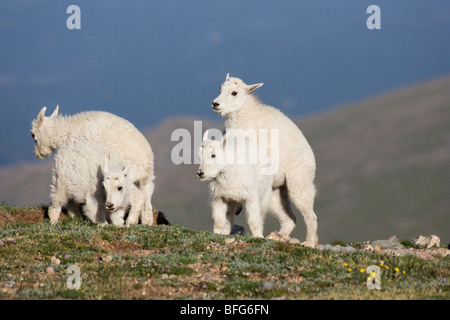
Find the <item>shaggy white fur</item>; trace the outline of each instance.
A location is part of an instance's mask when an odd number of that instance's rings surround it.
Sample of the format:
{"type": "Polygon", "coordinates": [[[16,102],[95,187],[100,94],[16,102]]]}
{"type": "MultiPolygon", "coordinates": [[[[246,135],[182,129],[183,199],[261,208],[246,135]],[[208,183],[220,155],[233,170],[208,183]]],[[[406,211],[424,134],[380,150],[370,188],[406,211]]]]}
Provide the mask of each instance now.
{"type": "Polygon", "coordinates": [[[226,79],[221,88],[221,93],[212,103],[213,111],[225,118],[226,131],[240,129],[244,130],[251,129],[256,131],[266,130],[271,141],[270,135],[274,128],[279,135],[279,144],[277,151],[273,154],[271,144],[267,144],[267,151],[273,163],[278,163],[278,167],[274,168],[273,185],[274,192],[272,193],[271,210],[281,219],[281,232],[289,236],[295,226],[295,217],[289,203],[291,200],[303,216],[307,229],[305,245],[314,247],[318,245],[317,226],[317,218],[314,212],[313,207],[316,190],[314,183],[316,164],[313,152],[308,142],[300,130],[290,119],[277,109],[263,104],[251,93],[264,84],[247,85],[239,78],[229,77],[228,73],[226,79]]]}
{"type": "Polygon", "coordinates": [[[220,141],[206,139],[209,131],[206,131],[199,152],[201,163],[196,175],[203,181],[210,180],[209,188],[214,226],[213,233],[230,234],[233,225],[236,212],[243,206],[245,207],[247,222],[253,237],[263,237],[263,225],[264,217],[269,208],[272,190],[272,175],[267,174],[270,170],[270,161],[262,149],[255,161],[250,161],[248,152],[251,141],[240,139],[234,140],[233,136],[227,135],[220,141]]]}
{"type": "Polygon", "coordinates": [[[103,188],[105,192],[106,201],[105,204],[106,209],[111,213],[111,221],[113,225],[123,226],[124,222],[124,217],[127,211],[129,212],[126,224],[127,227],[138,223],[139,217],[144,205],[145,199],[144,195],[130,180],[128,176],[130,165],[130,161],[128,160],[125,166],[115,164],[116,160],[111,161],[111,155],[111,151],[109,157],[104,159],[104,164],[102,168],[103,178],[103,188]],[[113,165],[109,165],[112,161],[113,165]]]}
{"type": "Polygon", "coordinates": [[[72,209],[82,206],[82,211],[87,218],[94,223],[106,224],[108,220],[115,225],[124,226],[124,214],[129,210],[129,216],[136,220],[144,206],[144,195],[127,177],[130,166],[130,161],[125,162],[119,155],[105,147],[91,142],[83,141],[77,143],[69,144],[60,148],[55,156],[55,163],[52,175],[51,196],[51,203],[48,213],[51,223],[58,223],[61,207],[70,205],[72,209]]]}
{"type": "Polygon", "coordinates": [[[31,134],[35,142],[34,153],[38,159],[42,159],[51,155],[53,151],[67,145],[82,141],[90,141],[106,147],[115,152],[122,158],[131,162],[129,177],[145,195],[145,205],[141,217],[142,224],[153,225],[153,217],[151,199],[154,189],[154,156],[150,145],[142,133],[138,130],[127,120],[107,112],[95,111],[82,112],[72,116],[58,116],[58,105],[50,117],[45,116],[46,107],[42,108],[37,117],[32,123],[31,134]]]}

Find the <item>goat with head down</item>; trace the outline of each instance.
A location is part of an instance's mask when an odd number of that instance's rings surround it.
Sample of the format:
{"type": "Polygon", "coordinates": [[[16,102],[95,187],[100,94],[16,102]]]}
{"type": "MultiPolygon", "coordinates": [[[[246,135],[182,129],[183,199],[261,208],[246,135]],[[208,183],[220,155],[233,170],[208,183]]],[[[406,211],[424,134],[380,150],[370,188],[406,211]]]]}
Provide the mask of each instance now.
{"type": "Polygon", "coordinates": [[[58,116],[59,109],[58,105],[50,116],[45,116],[46,107],[42,108],[37,117],[32,121],[31,130],[31,135],[35,143],[34,152],[37,158],[42,159],[51,155],[54,151],[71,144],[85,141],[89,141],[105,147],[117,153],[122,159],[130,161],[129,178],[145,195],[145,206],[141,216],[142,224],[153,225],[153,213],[151,199],[154,189],[154,156],[150,144],[141,132],[132,124],[128,121],[111,113],[99,111],[88,111],[69,116],[58,116]]]}

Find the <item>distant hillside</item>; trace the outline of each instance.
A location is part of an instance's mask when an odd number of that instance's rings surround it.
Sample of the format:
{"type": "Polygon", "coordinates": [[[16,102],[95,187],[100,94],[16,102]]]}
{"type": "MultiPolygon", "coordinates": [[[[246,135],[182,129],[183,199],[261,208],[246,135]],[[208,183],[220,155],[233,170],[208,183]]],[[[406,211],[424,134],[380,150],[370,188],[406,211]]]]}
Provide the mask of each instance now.
{"type": "Polygon", "coordinates": [[[346,107],[338,108],[323,114],[300,121],[300,125],[309,138],[316,154],[318,163],[317,178],[319,193],[317,201],[317,213],[322,236],[328,238],[327,233],[335,237],[350,240],[360,240],[386,237],[396,234],[400,238],[412,237],[421,234],[436,234],[446,241],[450,240],[450,77],[444,77],[428,83],[411,87],[346,107]]]}
{"type": "MultiPolygon", "coordinates": [[[[386,238],[395,234],[401,239],[411,238],[417,235],[437,234],[445,243],[450,241],[450,123],[450,77],[444,77],[427,83],[413,86],[347,106],[338,107],[321,114],[295,120],[310,142],[315,153],[318,167],[316,183],[319,191],[315,208],[319,221],[319,235],[321,243],[338,239],[346,241],[360,241],[386,238]]],[[[200,182],[196,177],[197,164],[174,166],[170,156],[173,147],[180,142],[171,141],[171,133],[178,128],[185,128],[193,134],[195,118],[178,117],[168,119],[155,128],[145,132],[155,153],[156,189],[152,201],[155,207],[164,212],[172,223],[177,223],[201,230],[212,230],[212,220],[208,204],[207,183],[200,182]]],[[[34,163],[0,168],[0,201],[22,205],[48,203],[51,160],[43,163],[36,159],[34,163]]],[[[304,220],[297,212],[297,226],[292,236],[304,239],[304,220]]],[[[223,129],[223,122],[219,117],[217,122],[203,121],[202,129],[213,128],[223,129]]],[[[279,228],[276,219],[269,218],[265,229],[266,233],[279,228]]],[[[241,214],[236,223],[246,225],[241,214]]]]}
{"type": "Polygon", "coordinates": [[[15,165],[2,167],[0,169],[0,202],[5,202],[9,204],[13,204],[22,206],[37,205],[47,203],[49,202],[49,197],[51,178],[51,172],[53,164],[53,158],[42,161],[36,159],[36,161],[32,163],[23,163],[15,165]]]}

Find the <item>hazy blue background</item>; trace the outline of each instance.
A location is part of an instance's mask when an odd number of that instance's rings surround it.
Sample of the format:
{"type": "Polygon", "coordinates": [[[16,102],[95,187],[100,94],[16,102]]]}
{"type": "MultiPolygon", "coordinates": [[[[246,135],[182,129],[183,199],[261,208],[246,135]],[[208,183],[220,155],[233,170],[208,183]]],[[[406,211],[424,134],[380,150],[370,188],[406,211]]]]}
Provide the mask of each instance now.
{"type": "Polygon", "coordinates": [[[146,129],[175,114],[184,114],[219,119],[209,107],[227,73],[243,78],[247,83],[265,82],[258,94],[266,103],[275,105],[291,116],[307,115],[338,105],[358,100],[409,84],[424,81],[450,72],[450,0],[418,1],[364,1],[360,0],[330,1],[321,0],[295,1],[204,0],[114,1],[108,0],[36,1],[0,0],[0,165],[29,160],[36,161],[32,153],[33,143],[29,135],[30,123],[42,106],[48,106],[50,113],[58,103],[64,115],[94,109],[110,111],[128,119],[140,129],[146,129]],[[366,29],[367,7],[373,3],[381,7],[381,30],[366,29]],[[81,30],[66,29],[67,8],[71,3],[81,7],[81,30]]]}

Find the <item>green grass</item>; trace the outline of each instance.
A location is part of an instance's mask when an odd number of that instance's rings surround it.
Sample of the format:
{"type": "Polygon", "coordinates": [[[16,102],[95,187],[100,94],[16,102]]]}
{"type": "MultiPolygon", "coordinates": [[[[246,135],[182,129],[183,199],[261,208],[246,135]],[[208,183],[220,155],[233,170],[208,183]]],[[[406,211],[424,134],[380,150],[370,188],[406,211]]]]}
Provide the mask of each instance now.
{"type": "Polygon", "coordinates": [[[10,224],[0,228],[0,238],[4,244],[0,246],[0,299],[54,299],[58,298],[75,299],[450,299],[449,257],[428,261],[412,256],[396,257],[357,250],[352,253],[313,249],[297,245],[236,235],[231,243],[226,239],[232,237],[197,231],[177,225],[141,226],[122,228],[111,226],[101,227],[82,220],[66,218],[59,225],[51,225],[47,220],[34,224],[10,224]],[[381,290],[369,290],[366,285],[368,274],[364,271],[371,265],[379,266],[381,273],[381,290]],[[81,289],[70,289],[66,283],[71,275],[67,272],[69,265],[77,265],[81,272],[81,289]],[[52,262],[52,257],[59,258],[59,264],[52,262]],[[53,267],[53,273],[46,272],[48,266],[53,267]]]}

